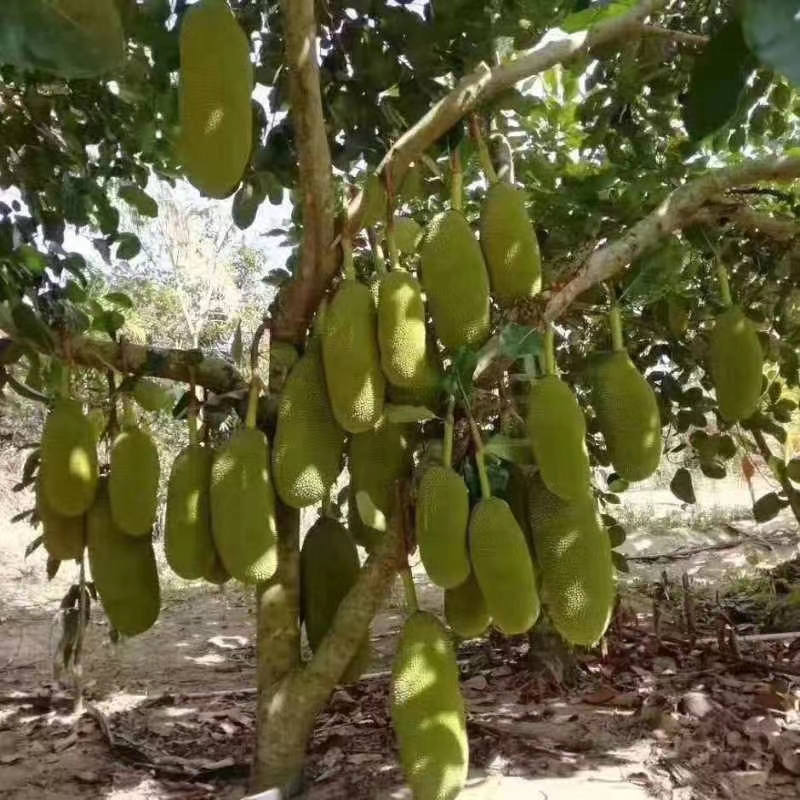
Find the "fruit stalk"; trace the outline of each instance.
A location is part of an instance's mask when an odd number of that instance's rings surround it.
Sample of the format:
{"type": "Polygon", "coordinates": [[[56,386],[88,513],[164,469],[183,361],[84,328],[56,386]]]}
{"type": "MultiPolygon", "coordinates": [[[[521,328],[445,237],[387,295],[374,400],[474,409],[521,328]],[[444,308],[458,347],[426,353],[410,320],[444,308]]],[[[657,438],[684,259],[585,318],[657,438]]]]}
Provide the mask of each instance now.
{"type": "Polygon", "coordinates": [[[356,278],[351,241],[346,237],[342,237],[341,246],[343,255],[342,260],[342,269],[346,280],[353,280],[356,278]]]}
{"type": "Polygon", "coordinates": [[[609,321],[611,330],[612,348],[615,351],[621,351],[625,350],[623,338],[621,312],[619,306],[613,302],[609,314],[609,321]]]}
{"type": "Polygon", "coordinates": [[[480,122],[477,116],[473,115],[470,121],[470,130],[477,147],[479,159],[486,178],[490,185],[497,182],[498,176],[493,164],[486,142],[481,132],[480,122]]]}
{"type": "Polygon", "coordinates": [[[409,615],[416,613],[419,609],[415,586],[410,567],[406,567],[400,572],[405,594],[406,604],[409,615]]]}
{"type": "Polygon", "coordinates": [[[720,293],[723,304],[726,308],[732,306],[732,299],[729,280],[725,265],[718,258],[716,269],[717,275],[720,285],[720,293]]]}
{"type": "Polygon", "coordinates": [[[549,376],[556,375],[555,347],[554,346],[554,329],[552,323],[548,323],[545,329],[543,347],[544,367],[544,374],[549,376]]]}
{"type": "Polygon", "coordinates": [[[445,419],[443,443],[442,461],[444,466],[451,467],[453,445],[454,423],[454,414],[455,398],[452,394],[448,401],[448,405],[445,419]]]}
{"type": "Polygon", "coordinates": [[[467,410],[469,424],[475,447],[475,461],[478,472],[481,489],[482,498],[486,499],[492,496],[490,484],[486,468],[481,434],[468,407],[467,410]]]}
{"type": "Polygon", "coordinates": [[[456,146],[451,155],[451,203],[452,209],[458,211],[462,210],[463,202],[463,173],[460,155],[460,150],[456,146]]]}

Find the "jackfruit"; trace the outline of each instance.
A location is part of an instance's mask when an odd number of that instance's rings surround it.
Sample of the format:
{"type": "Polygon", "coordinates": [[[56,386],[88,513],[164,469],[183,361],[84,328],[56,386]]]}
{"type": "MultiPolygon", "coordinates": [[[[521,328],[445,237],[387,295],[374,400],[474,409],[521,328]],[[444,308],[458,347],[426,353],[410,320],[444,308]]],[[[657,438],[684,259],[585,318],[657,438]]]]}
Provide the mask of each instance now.
{"type": "Polygon", "coordinates": [[[70,517],[64,516],[53,510],[42,492],[40,482],[37,480],[36,503],[36,511],[42,526],[43,544],[49,556],[62,561],[81,558],[85,544],[85,519],[83,515],[70,517]]]}
{"type": "Polygon", "coordinates": [[[327,310],[322,344],[324,369],[328,394],[334,416],[340,427],[350,433],[361,433],[374,427],[382,413],[385,389],[385,379],[381,369],[376,327],[377,317],[373,300],[368,288],[354,280],[344,280],[327,310]]]}
{"type": "Polygon", "coordinates": [[[426,612],[416,612],[404,623],[393,664],[391,690],[391,717],[398,742],[401,764],[413,797],[417,800],[455,800],[463,788],[467,776],[469,753],[464,704],[459,685],[459,672],[454,649],[448,631],[436,617],[426,612]]]}
{"type": "Polygon", "coordinates": [[[483,635],[491,623],[491,619],[482,593],[473,573],[471,571],[466,581],[454,588],[445,590],[444,597],[444,612],[447,623],[456,635],[463,639],[475,638],[483,635]]]}
{"type": "Polygon", "coordinates": [[[209,498],[211,469],[213,454],[212,450],[199,444],[190,444],[179,453],[172,466],[167,489],[164,543],[167,562],[175,573],[185,579],[194,579],[203,577],[210,573],[217,558],[211,530],[210,502],[209,498]]]}
{"type": "Polygon", "coordinates": [[[110,622],[120,634],[131,636],[144,632],[154,624],[160,611],[160,592],[155,557],[150,536],[134,537],[128,535],[117,526],[112,515],[107,479],[103,478],[98,487],[96,498],[86,517],[87,542],[92,579],[110,622]]]}
{"type": "Polygon", "coordinates": [[[180,28],[179,116],[181,125],[178,147],[178,154],[188,179],[197,188],[212,198],[228,197],[240,181],[250,156],[252,135],[252,117],[251,96],[253,85],[253,73],[248,39],[225,0],[201,0],[186,10],[180,28]]]}
{"type": "Polygon", "coordinates": [[[394,232],[395,242],[397,249],[400,253],[414,253],[423,233],[423,228],[416,220],[410,217],[394,216],[394,232]]]}
{"type": "Polygon", "coordinates": [[[470,554],[474,572],[489,613],[497,626],[508,635],[521,634],[530,629],[537,620],[540,610],[539,600],[532,562],[524,533],[516,521],[510,508],[504,500],[495,497],[481,499],[472,511],[469,529],[470,554]]]}
{"type": "Polygon", "coordinates": [[[763,362],[763,354],[756,327],[737,305],[726,310],[717,316],[710,338],[709,359],[712,380],[715,386],[720,414],[728,422],[743,420],[751,416],[757,408],[761,394],[763,362]]]}
{"type": "Polygon", "coordinates": [[[377,173],[370,173],[364,182],[363,189],[364,194],[363,205],[364,210],[361,225],[362,228],[369,228],[382,221],[386,218],[387,206],[387,196],[385,186],[377,173]]]}
{"type": "Polygon", "coordinates": [[[475,347],[482,345],[489,333],[490,318],[489,281],[481,250],[465,217],[459,210],[449,210],[434,217],[425,233],[420,252],[422,268],[421,276],[437,335],[447,349],[454,352],[464,345],[475,347]]]}
{"type": "Polygon", "coordinates": [[[125,429],[114,439],[110,456],[109,493],[112,512],[117,526],[129,535],[142,536],[149,534],[155,520],[158,502],[158,491],[160,468],[157,448],[152,438],[146,431],[134,427],[125,429]]]}
{"type": "Polygon", "coordinates": [[[535,296],[541,290],[541,258],[537,239],[525,206],[525,195],[520,189],[504,181],[498,181],[488,191],[481,210],[480,225],[480,245],[489,271],[492,296],[500,306],[510,306],[516,301],[535,296]]]}
{"type": "Polygon", "coordinates": [[[555,375],[548,375],[534,381],[530,392],[527,419],[527,430],[534,457],[544,480],[549,489],[563,499],[581,498],[588,490],[590,483],[590,464],[585,441],[586,423],[577,399],[568,385],[555,375]]]}
{"type": "Polygon", "coordinates": [[[535,553],[540,572],[542,601],[554,626],[565,639],[573,644],[591,646],[601,638],[609,624],[615,601],[615,583],[609,537],[598,516],[594,499],[590,491],[579,500],[567,502],[550,492],[538,473],[530,479],[529,505],[535,553]]]}
{"type": "Polygon", "coordinates": [[[383,372],[390,383],[399,386],[407,387],[420,385],[425,376],[427,354],[425,318],[425,309],[420,285],[414,277],[401,269],[385,275],[380,282],[378,309],[378,338],[383,372]]]}
{"type": "Polygon", "coordinates": [[[171,406],[173,401],[171,393],[154,380],[140,379],[136,380],[131,393],[134,399],[140,407],[147,411],[154,412],[165,410],[171,406]]]}
{"type": "MultiPolygon", "coordinates": [[[[311,651],[315,652],[330,628],[339,605],[357,580],[360,568],[356,545],[346,528],[334,519],[322,517],[313,525],[304,538],[300,555],[301,613],[311,651]]],[[[357,680],[370,663],[369,634],[362,645],[347,668],[342,678],[342,684],[357,680]]]]}
{"type": "Polygon", "coordinates": [[[463,583],[471,572],[467,553],[467,529],[469,517],[469,500],[467,487],[460,475],[451,468],[440,465],[434,465],[426,469],[419,484],[416,508],[416,535],[422,561],[430,580],[443,588],[453,588],[463,583]]]}
{"type": "Polygon", "coordinates": [[[215,553],[215,557],[213,562],[207,571],[202,576],[205,580],[213,584],[220,586],[227,582],[231,577],[220,560],[219,555],[215,553]]]}
{"type": "Polygon", "coordinates": [[[591,372],[592,402],[597,418],[598,426],[603,434],[610,459],[616,472],[625,480],[631,482],[645,479],[657,469],[662,451],[661,422],[657,399],[651,385],[638,371],[626,352],[614,351],[603,355],[591,372]]]}
{"type": "Polygon", "coordinates": [[[428,347],[424,367],[418,381],[415,385],[403,387],[397,386],[391,383],[387,384],[387,400],[393,404],[423,406],[435,411],[438,407],[441,400],[443,384],[443,371],[438,356],[434,351],[429,337],[428,347]]]}
{"type": "Polygon", "coordinates": [[[71,399],[64,398],[57,400],[44,425],[41,443],[41,461],[40,472],[41,488],[49,506],[56,512],[65,516],[79,516],[86,512],[94,499],[98,478],[96,443],[93,427],[82,411],[80,403],[71,399]]]}
{"type": "Polygon", "coordinates": [[[313,337],[307,351],[290,373],[280,398],[276,429],[272,452],[273,476],[277,493],[286,504],[295,508],[300,508],[320,502],[326,497],[341,471],[345,444],[345,434],[334,418],[326,391],[320,343],[313,337]]]}
{"type": "Polygon", "coordinates": [[[278,341],[271,341],[269,355],[269,386],[270,392],[276,395],[280,394],[291,371],[299,359],[297,350],[289,343],[278,341]]]}
{"type": "Polygon", "coordinates": [[[210,492],[212,532],[217,552],[226,571],[233,577],[245,583],[259,583],[271,578],[277,567],[275,499],[268,468],[269,460],[269,448],[265,435],[257,429],[240,428],[216,452],[212,466],[210,492]]]}

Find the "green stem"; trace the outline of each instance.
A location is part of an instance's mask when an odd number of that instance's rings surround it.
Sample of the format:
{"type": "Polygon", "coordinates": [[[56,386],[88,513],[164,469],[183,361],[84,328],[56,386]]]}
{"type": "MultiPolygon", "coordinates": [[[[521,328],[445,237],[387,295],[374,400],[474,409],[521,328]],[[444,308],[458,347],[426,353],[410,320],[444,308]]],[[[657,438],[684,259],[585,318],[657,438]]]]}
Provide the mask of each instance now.
{"type": "Polygon", "coordinates": [[[482,168],[490,185],[497,182],[498,176],[493,164],[491,158],[487,145],[480,128],[480,123],[476,115],[471,118],[471,129],[473,137],[477,147],[478,153],[482,168]]]}
{"type": "Polygon", "coordinates": [[[391,268],[395,270],[399,268],[400,265],[399,254],[396,243],[394,219],[392,215],[387,221],[386,234],[386,240],[391,268]]]}
{"type": "Polygon", "coordinates": [[[544,363],[544,375],[551,376],[556,374],[556,364],[554,338],[554,329],[552,323],[548,323],[544,335],[543,349],[544,363]]]}
{"type": "Polygon", "coordinates": [[[482,438],[479,430],[470,410],[467,408],[467,413],[471,432],[475,447],[475,461],[478,472],[481,489],[481,494],[484,499],[492,497],[491,488],[485,462],[482,438]]]}
{"type": "Polygon", "coordinates": [[[187,418],[189,438],[190,445],[195,445],[199,444],[197,410],[197,403],[194,386],[191,387],[191,395],[189,401],[187,413],[187,418]]]}
{"type": "Polygon", "coordinates": [[[250,429],[255,429],[256,425],[259,393],[259,378],[254,374],[251,379],[249,390],[248,401],[245,426],[250,429]]]}
{"type": "Polygon", "coordinates": [[[613,302],[609,314],[609,319],[611,331],[612,347],[613,351],[622,351],[625,349],[623,335],[621,313],[619,306],[613,302]]]}
{"type": "Polygon", "coordinates": [[[355,280],[356,276],[355,272],[352,247],[352,243],[349,238],[343,236],[341,240],[341,245],[343,256],[342,263],[342,267],[345,279],[350,280],[355,280]]]}
{"type": "Polygon", "coordinates": [[[374,258],[377,274],[383,276],[387,271],[386,264],[383,252],[374,230],[372,227],[367,230],[367,235],[374,258]]]}
{"type": "Polygon", "coordinates": [[[462,210],[463,204],[463,174],[459,148],[457,146],[451,154],[451,205],[453,209],[458,211],[462,210]]]}
{"type": "Polygon", "coordinates": [[[415,585],[410,567],[406,567],[400,571],[405,593],[406,604],[409,614],[415,614],[419,609],[415,585]]]}
{"type": "Polygon", "coordinates": [[[730,307],[732,304],[732,299],[729,280],[727,270],[724,264],[717,258],[717,266],[716,270],[718,279],[720,284],[720,291],[722,302],[725,307],[730,307]]]}
{"type": "Polygon", "coordinates": [[[136,414],[131,396],[126,393],[122,393],[123,419],[123,427],[136,427],[136,414]]]}
{"type": "Polygon", "coordinates": [[[452,394],[448,401],[448,405],[445,418],[442,459],[444,466],[450,467],[452,462],[453,441],[454,429],[454,414],[455,398],[452,394]]]}

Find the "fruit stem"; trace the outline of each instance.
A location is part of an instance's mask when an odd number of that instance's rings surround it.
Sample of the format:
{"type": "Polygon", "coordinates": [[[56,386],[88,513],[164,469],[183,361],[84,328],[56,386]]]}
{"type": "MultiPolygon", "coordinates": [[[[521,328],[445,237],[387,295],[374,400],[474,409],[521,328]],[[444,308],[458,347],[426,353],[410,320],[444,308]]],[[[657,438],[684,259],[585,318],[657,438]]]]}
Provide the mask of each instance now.
{"type": "Polygon", "coordinates": [[[312,324],[312,334],[319,337],[324,331],[324,327],[328,304],[327,299],[323,298],[318,308],[312,324]]]}
{"type": "Polygon", "coordinates": [[[470,128],[472,136],[476,144],[481,165],[485,175],[490,185],[498,182],[498,176],[491,159],[489,151],[481,131],[480,122],[477,115],[472,114],[470,121],[470,128]]]}
{"type": "Polygon", "coordinates": [[[367,235],[373,255],[375,261],[376,271],[378,275],[384,275],[387,271],[384,254],[373,228],[367,228],[367,235]]]}
{"type": "Polygon", "coordinates": [[[454,418],[455,396],[452,395],[449,397],[447,410],[445,418],[442,459],[443,465],[450,468],[452,461],[453,440],[454,430],[454,418]]]}
{"type": "Polygon", "coordinates": [[[716,270],[718,279],[720,284],[720,291],[722,302],[725,307],[730,307],[732,304],[732,299],[729,280],[727,270],[725,266],[720,259],[717,259],[717,266],[716,270]]]}
{"type": "Polygon", "coordinates": [[[193,381],[190,388],[190,394],[187,411],[187,417],[189,440],[191,446],[199,444],[198,428],[197,421],[198,423],[196,388],[193,381]]]}
{"type": "Polygon", "coordinates": [[[123,415],[123,427],[128,428],[136,426],[136,414],[130,394],[124,393],[122,397],[123,415]]]}
{"type": "Polygon", "coordinates": [[[453,209],[458,211],[462,210],[463,204],[463,174],[459,148],[457,146],[451,154],[451,205],[453,209]]]}
{"type": "Polygon", "coordinates": [[[356,276],[355,272],[352,248],[352,243],[349,238],[343,236],[341,240],[341,245],[343,258],[342,263],[342,267],[345,279],[350,280],[355,280],[356,276]]]}
{"type": "Polygon", "coordinates": [[[413,579],[410,567],[406,567],[400,571],[405,593],[406,605],[410,614],[416,613],[419,609],[415,585],[413,579]]]}
{"type": "Polygon", "coordinates": [[[475,447],[475,461],[478,472],[481,489],[481,494],[483,498],[489,498],[492,496],[491,489],[485,462],[482,438],[479,430],[469,408],[467,406],[467,414],[472,435],[475,447]]]}
{"type": "Polygon", "coordinates": [[[556,365],[554,339],[554,329],[552,323],[548,323],[545,330],[543,343],[544,373],[548,377],[556,374],[556,365]]]}
{"type": "Polygon", "coordinates": [[[609,319],[611,331],[612,349],[615,351],[621,351],[625,350],[624,343],[622,325],[621,312],[619,306],[613,302],[609,314],[609,319]]]}
{"type": "Polygon", "coordinates": [[[386,230],[386,240],[391,269],[398,269],[400,264],[398,251],[396,242],[395,231],[394,217],[392,216],[387,219],[386,230]]]}
{"type": "Polygon", "coordinates": [[[256,374],[252,374],[249,390],[245,426],[250,429],[255,429],[256,425],[260,380],[256,374]]]}

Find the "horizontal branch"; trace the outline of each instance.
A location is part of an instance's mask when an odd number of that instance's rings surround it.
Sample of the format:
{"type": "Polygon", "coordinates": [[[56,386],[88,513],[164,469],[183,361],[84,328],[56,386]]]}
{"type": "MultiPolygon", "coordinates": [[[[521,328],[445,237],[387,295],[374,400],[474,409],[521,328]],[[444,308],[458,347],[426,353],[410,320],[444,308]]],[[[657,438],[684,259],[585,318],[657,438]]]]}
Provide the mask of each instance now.
{"type": "Polygon", "coordinates": [[[778,242],[789,242],[800,237],[800,220],[785,216],[774,216],[756,211],[749,206],[736,201],[729,201],[717,199],[700,210],[692,221],[696,223],[714,225],[732,225],[751,234],[760,234],[778,242]]]}
{"type": "Polygon", "coordinates": [[[646,35],[661,37],[670,39],[676,43],[685,44],[692,46],[703,46],[708,43],[710,37],[700,34],[696,34],[679,31],[655,25],[644,25],[641,32],[646,35]]]}

